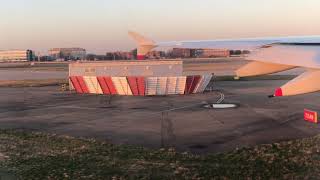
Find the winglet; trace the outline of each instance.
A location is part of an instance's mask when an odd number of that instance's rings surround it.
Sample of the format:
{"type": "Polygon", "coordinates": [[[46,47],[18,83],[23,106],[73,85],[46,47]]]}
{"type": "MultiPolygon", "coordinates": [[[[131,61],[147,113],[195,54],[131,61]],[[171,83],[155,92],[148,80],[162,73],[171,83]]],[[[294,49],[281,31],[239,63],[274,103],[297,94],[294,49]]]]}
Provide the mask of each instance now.
{"type": "Polygon", "coordinates": [[[156,43],[152,40],[141,35],[141,34],[131,31],[129,31],[128,34],[137,44],[138,46],[137,51],[138,49],[137,55],[137,59],[139,60],[143,60],[145,59],[145,55],[151,50],[156,47],[157,47],[156,43]]]}
{"type": "Polygon", "coordinates": [[[276,97],[283,96],[283,92],[281,88],[277,88],[275,91],[274,96],[276,97]]]}

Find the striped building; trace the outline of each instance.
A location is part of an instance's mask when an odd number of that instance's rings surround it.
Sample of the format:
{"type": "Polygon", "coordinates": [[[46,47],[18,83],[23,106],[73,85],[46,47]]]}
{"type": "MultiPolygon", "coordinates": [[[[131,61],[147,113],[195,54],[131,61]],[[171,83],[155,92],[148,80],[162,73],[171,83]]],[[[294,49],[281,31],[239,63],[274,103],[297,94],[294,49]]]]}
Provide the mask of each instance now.
{"type": "Polygon", "coordinates": [[[74,63],[69,65],[70,88],[81,94],[102,94],[111,95],[144,96],[187,94],[202,93],[206,89],[212,78],[212,74],[202,75],[183,75],[182,66],[182,61],[119,61],[121,62],[74,63]]]}
{"type": "Polygon", "coordinates": [[[199,93],[203,93],[212,78],[212,75],[202,75],[200,76],[187,76],[165,77],[142,77],[132,76],[125,77],[95,76],[70,76],[70,80],[74,89],[77,93],[84,94],[102,94],[111,95],[144,96],[165,95],[192,94],[199,93]]]}

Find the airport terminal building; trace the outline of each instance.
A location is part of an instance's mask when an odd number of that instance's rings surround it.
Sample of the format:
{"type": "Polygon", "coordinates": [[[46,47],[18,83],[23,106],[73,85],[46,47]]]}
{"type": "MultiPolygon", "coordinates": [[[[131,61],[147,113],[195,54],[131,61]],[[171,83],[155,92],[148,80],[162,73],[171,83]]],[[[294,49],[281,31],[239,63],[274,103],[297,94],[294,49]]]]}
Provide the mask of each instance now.
{"type": "Polygon", "coordinates": [[[53,48],[49,50],[49,56],[50,56],[54,59],[72,60],[84,60],[86,57],[86,50],[82,48],[53,48]]]}
{"type": "Polygon", "coordinates": [[[230,55],[230,51],[226,49],[198,49],[180,48],[173,48],[172,53],[172,57],[175,58],[212,58],[225,57],[229,57],[230,55]]]}
{"type": "Polygon", "coordinates": [[[0,51],[0,62],[10,62],[27,61],[33,61],[35,58],[34,52],[31,50],[2,50],[4,51],[0,51]]]}

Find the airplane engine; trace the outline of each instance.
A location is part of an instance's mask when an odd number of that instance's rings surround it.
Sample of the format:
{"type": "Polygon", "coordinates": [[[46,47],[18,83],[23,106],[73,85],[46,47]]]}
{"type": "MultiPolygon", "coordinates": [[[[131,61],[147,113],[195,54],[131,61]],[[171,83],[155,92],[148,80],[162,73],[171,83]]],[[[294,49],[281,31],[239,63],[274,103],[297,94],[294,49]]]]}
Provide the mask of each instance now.
{"type": "Polygon", "coordinates": [[[309,70],[296,78],[292,80],[283,86],[275,90],[275,92],[273,96],[286,96],[297,95],[301,94],[310,93],[318,91],[320,91],[320,80],[319,75],[320,77],[320,71],[313,70],[309,70]]]}
{"type": "Polygon", "coordinates": [[[288,70],[295,68],[295,66],[286,65],[270,63],[254,61],[247,64],[236,71],[236,76],[239,77],[245,77],[263,75],[270,74],[288,70]]]}

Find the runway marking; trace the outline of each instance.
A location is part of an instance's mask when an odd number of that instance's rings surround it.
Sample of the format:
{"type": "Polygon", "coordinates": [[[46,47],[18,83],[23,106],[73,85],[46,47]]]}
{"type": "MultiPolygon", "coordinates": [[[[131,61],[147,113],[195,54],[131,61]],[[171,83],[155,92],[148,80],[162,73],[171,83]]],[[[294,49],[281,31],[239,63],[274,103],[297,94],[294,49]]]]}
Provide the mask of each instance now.
{"type": "MultiPolygon", "coordinates": [[[[194,107],[200,105],[208,104],[207,102],[203,101],[203,102],[190,105],[179,107],[166,110],[162,111],[158,112],[160,113],[173,111],[178,110],[179,110],[187,108],[194,107]]],[[[225,99],[225,95],[221,92],[217,92],[220,94],[220,98],[215,102],[218,104],[222,103],[225,99]]]]}
{"type": "Polygon", "coordinates": [[[202,102],[200,103],[198,103],[186,106],[174,108],[162,111],[158,112],[159,113],[168,112],[172,111],[179,110],[191,107],[194,107],[199,105],[203,105],[205,103],[202,102]]]}
{"type": "Polygon", "coordinates": [[[215,103],[219,104],[223,102],[225,98],[225,95],[223,93],[219,92],[220,96],[220,99],[215,103]]]}

